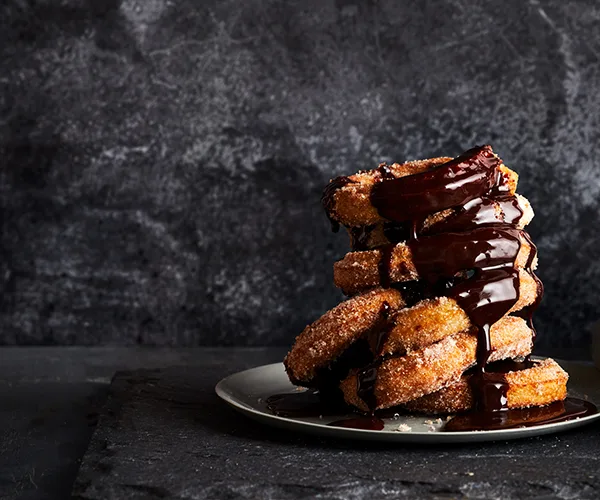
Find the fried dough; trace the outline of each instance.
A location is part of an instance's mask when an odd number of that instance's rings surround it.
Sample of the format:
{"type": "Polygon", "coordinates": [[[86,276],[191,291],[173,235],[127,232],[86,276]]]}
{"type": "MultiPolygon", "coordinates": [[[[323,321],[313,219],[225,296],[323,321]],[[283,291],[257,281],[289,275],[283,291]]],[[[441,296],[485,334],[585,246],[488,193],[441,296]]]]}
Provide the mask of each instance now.
{"type": "MultiPolygon", "coordinates": [[[[477,335],[473,332],[463,332],[445,338],[434,344],[399,357],[393,357],[382,362],[378,369],[374,389],[376,409],[381,409],[399,405],[437,391],[457,382],[465,371],[476,364],[477,335]]],[[[526,356],[532,351],[532,332],[521,318],[506,316],[492,326],[490,334],[492,349],[489,361],[526,356]]],[[[370,410],[358,394],[357,369],[339,384],[346,402],[363,411],[370,410]]]]}
{"type": "Polygon", "coordinates": [[[400,292],[394,289],[383,289],[379,288],[357,296],[339,304],[304,329],[296,339],[294,344],[284,360],[287,373],[292,383],[299,385],[309,384],[316,376],[319,369],[327,366],[345,351],[349,346],[377,324],[380,319],[380,313],[383,303],[389,304],[391,314],[404,307],[404,301],[400,292]]]}
{"type": "MultiPolygon", "coordinates": [[[[396,243],[401,239],[393,236],[391,241],[389,235],[395,236],[399,232],[392,227],[391,230],[386,229],[386,222],[380,222],[370,226],[347,227],[351,246],[356,245],[356,240],[360,238],[360,248],[355,248],[355,250],[368,250],[392,243],[396,243]]],[[[417,229],[418,233],[425,236],[434,233],[445,222],[451,221],[460,211],[460,207],[455,209],[448,209],[429,216],[424,221],[417,229]]],[[[515,225],[518,229],[524,229],[532,220],[535,214],[528,200],[517,193],[514,194],[518,202],[518,206],[522,212],[522,216],[515,225]]],[[[501,208],[500,203],[495,202],[495,217],[497,223],[508,223],[510,219],[501,208]]]]}
{"type": "MultiPolygon", "coordinates": [[[[373,287],[381,286],[380,268],[381,258],[385,258],[384,251],[379,249],[347,253],[344,258],[334,263],[334,283],[345,294],[349,296],[373,287]]],[[[389,283],[397,283],[416,280],[420,278],[413,260],[410,248],[405,242],[396,244],[393,248],[389,260],[389,283]]],[[[527,264],[532,248],[527,239],[522,237],[521,246],[515,262],[516,267],[524,268],[527,264]]],[[[537,255],[530,266],[532,270],[537,269],[537,255]]]]}
{"type": "MultiPolygon", "coordinates": [[[[400,354],[421,349],[454,334],[468,330],[472,325],[467,315],[454,299],[445,297],[423,300],[408,308],[404,308],[405,302],[400,291],[378,288],[348,299],[329,311],[313,323],[307,326],[296,339],[284,362],[290,380],[297,385],[312,385],[319,369],[327,367],[357,340],[364,337],[381,319],[382,304],[387,303],[390,307],[386,339],[374,355],[400,354]]],[[[517,311],[535,302],[538,292],[537,283],[527,271],[520,270],[520,298],[509,312],[517,311]]],[[[377,346],[371,345],[372,352],[377,346]]]]}
{"type": "MultiPolygon", "coordinates": [[[[422,300],[412,307],[402,309],[390,319],[392,326],[386,339],[382,344],[379,351],[373,354],[379,356],[393,354],[401,354],[423,348],[451,335],[468,330],[473,326],[468,316],[453,298],[440,297],[432,299],[422,300]]],[[[539,292],[536,281],[523,269],[520,273],[520,298],[507,313],[518,311],[534,303],[539,292]]]]}
{"type": "MultiPolygon", "coordinates": [[[[568,375],[554,360],[548,358],[541,361],[536,361],[534,366],[525,370],[513,371],[502,374],[496,374],[508,385],[507,396],[507,408],[524,408],[534,406],[541,406],[565,399],[567,395],[567,385],[568,375]]],[[[474,408],[475,402],[470,382],[471,375],[463,375],[459,381],[440,390],[409,402],[403,406],[410,411],[428,414],[443,414],[456,413],[470,410],[474,408]]]]}
{"type": "MultiPolygon", "coordinates": [[[[349,182],[336,189],[326,199],[325,208],[330,219],[348,227],[372,225],[386,220],[379,213],[371,203],[371,193],[373,185],[382,179],[382,172],[378,169],[373,169],[345,177],[349,182]]],[[[451,157],[441,157],[428,159],[412,161],[400,164],[396,163],[385,167],[395,178],[397,178],[420,173],[450,161],[451,157]]],[[[500,163],[498,169],[501,173],[510,194],[514,194],[517,188],[518,174],[500,163]]],[[[339,178],[331,181],[329,188],[339,183],[339,178]]]]}

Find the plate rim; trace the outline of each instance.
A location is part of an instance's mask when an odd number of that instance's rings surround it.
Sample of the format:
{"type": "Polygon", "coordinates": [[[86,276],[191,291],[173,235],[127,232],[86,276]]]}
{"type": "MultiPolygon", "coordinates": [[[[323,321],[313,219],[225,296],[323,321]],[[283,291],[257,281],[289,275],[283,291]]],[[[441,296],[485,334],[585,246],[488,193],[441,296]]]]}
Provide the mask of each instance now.
{"type": "MultiPolygon", "coordinates": [[[[240,402],[225,387],[233,378],[242,376],[248,372],[281,366],[285,370],[282,362],[274,362],[235,372],[224,377],[215,385],[215,392],[219,398],[239,412],[262,423],[274,425],[278,427],[292,427],[296,430],[330,436],[383,441],[390,437],[389,442],[414,442],[442,444],[464,442],[508,440],[530,437],[559,432],[568,430],[585,425],[600,418],[600,407],[597,413],[567,421],[545,424],[535,427],[492,430],[447,432],[404,432],[385,430],[378,431],[337,427],[324,424],[283,417],[266,412],[240,402]]],[[[583,361],[573,361],[554,359],[558,364],[583,364],[593,368],[594,364],[583,361]]],[[[533,359],[547,359],[543,356],[532,356],[533,359]]]]}

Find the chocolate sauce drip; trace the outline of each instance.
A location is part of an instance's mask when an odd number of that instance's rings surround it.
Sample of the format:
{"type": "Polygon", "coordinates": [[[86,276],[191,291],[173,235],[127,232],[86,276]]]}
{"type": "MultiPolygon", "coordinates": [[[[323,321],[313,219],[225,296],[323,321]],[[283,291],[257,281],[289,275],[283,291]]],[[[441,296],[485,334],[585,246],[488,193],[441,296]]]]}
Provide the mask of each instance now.
{"type": "MultiPolygon", "coordinates": [[[[393,325],[390,320],[391,308],[388,302],[383,302],[379,312],[377,321],[371,329],[365,333],[365,337],[368,341],[372,352],[377,357],[385,343],[393,325]]],[[[380,361],[376,359],[370,363],[363,367],[357,374],[357,394],[372,412],[376,407],[375,384],[377,377],[377,372],[380,361]]]]}
{"type": "Polygon", "coordinates": [[[385,288],[390,288],[391,279],[390,275],[391,269],[391,263],[393,255],[394,245],[390,243],[389,245],[385,245],[379,248],[381,253],[378,268],[380,283],[381,286],[385,288]]]}
{"type": "MultiPolygon", "coordinates": [[[[349,228],[352,251],[361,251],[373,249],[370,243],[371,235],[378,225],[367,225],[349,228]]],[[[409,239],[411,231],[407,223],[398,223],[387,221],[383,225],[383,234],[389,243],[397,243],[409,239]]]]}
{"type": "Polygon", "coordinates": [[[491,326],[508,312],[517,301],[519,297],[519,276],[517,270],[511,267],[481,271],[472,278],[451,288],[449,293],[465,311],[473,323],[478,329],[478,335],[476,355],[477,365],[477,373],[472,377],[471,381],[478,409],[492,411],[504,409],[507,401],[506,397],[507,387],[505,383],[499,382],[497,378],[485,372],[485,367],[492,352],[490,333],[491,326]]]}
{"type": "Polygon", "coordinates": [[[323,393],[325,392],[333,397],[341,396],[339,388],[339,383],[348,376],[351,370],[363,367],[373,361],[373,357],[369,342],[366,336],[364,338],[360,338],[353,343],[336,359],[328,366],[318,370],[315,377],[311,383],[311,387],[318,388],[323,393]]]}
{"type": "Polygon", "coordinates": [[[421,173],[379,182],[373,186],[371,197],[372,202],[382,217],[395,221],[411,220],[449,208],[459,206],[490,191],[499,181],[497,171],[500,161],[493,153],[490,146],[482,146],[467,151],[458,157],[448,162],[421,173]]]}
{"type": "MultiPolygon", "coordinates": [[[[474,325],[489,331],[489,327],[506,314],[519,298],[519,279],[518,270],[511,267],[479,271],[471,278],[463,281],[451,287],[448,291],[447,295],[455,299],[465,311],[474,325]]],[[[477,361],[483,362],[483,358],[477,361]]],[[[486,340],[486,344],[490,341],[486,340]]]]}
{"type": "Polygon", "coordinates": [[[377,403],[375,393],[375,387],[380,361],[375,361],[360,370],[357,375],[357,395],[366,405],[371,412],[377,407],[377,403]]]}
{"type": "MultiPolygon", "coordinates": [[[[474,396],[477,411],[486,412],[493,412],[507,409],[507,398],[509,386],[506,380],[505,375],[510,372],[519,371],[531,368],[535,366],[535,362],[528,357],[521,361],[509,359],[498,361],[485,365],[485,373],[479,368],[484,365],[478,365],[473,370],[469,370],[471,376],[470,381],[474,396]]],[[[482,351],[481,356],[487,356],[489,350],[482,351]]]]}
{"type": "MultiPolygon", "coordinates": [[[[498,410],[506,407],[506,389],[495,377],[487,375],[484,368],[491,354],[490,327],[508,312],[519,299],[519,277],[515,264],[521,245],[521,232],[515,226],[524,214],[516,197],[507,195],[508,185],[498,167],[500,162],[488,145],[470,150],[453,160],[423,173],[377,183],[372,190],[371,202],[382,216],[396,222],[410,221],[411,233],[408,243],[419,275],[433,289],[440,290],[440,283],[446,283],[442,294],[455,299],[464,310],[478,330],[477,362],[478,372],[472,379],[479,406],[488,410],[498,410]],[[418,231],[427,215],[453,207],[460,207],[445,221],[434,227],[430,236],[419,236],[418,231]]],[[[382,286],[389,286],[390,251],[383,250],[379,271],[382,286]]],[[[376,376],[376,368],[367,371],[368,379],[376,376]]]]}
{"type": "Polygon", "coordinates": [[[599,411],[592,403],[580,399],[568,397],[563,401],[558,401],[546,406],[521,409],[511,409],[503,411],[475,411],[456,416],[444,426],[443,431],[450,432],[461,432],[487,430],[499,430],[542,425],[563,422],[595,414],[599,411]]]}
{"type": "Polygon", "coordinates": [[[411,219],[410,224],[409,240],[416,240],[418,237],[418,233],[420,229],[423,225],[425,218],[425,217],[417,217],[413,219],[411,219]]]}
{"type": "Polygon", "coordinates": [[[447,218],[441,222],[433,225],[427,232],[427,234],[434,234],[446,232],[456,232],[475,227],[502,223],[510,225],[517,225],[523,216],[523,211],[520,206],[519,201],[515,196],[505,195],[500,195],[495,197],[485,196],[473,199],[460,208],[447,218]]]}
{"type": "Polygon", "coordinates": [[[508,177],[506,173],[499,169],[497,169],[496,176],[496,180],[493,187],[490,189],[489,194],[492,195],[500,195],[508,193],[510,191],[510,187],[508,177]]]}
{"type": "Polygon", "coordinates": [[[487,373],[487,366],[485,372],[481,371],[481,365],[478,364],[477,371],[472,377],[470,381],[474,396],[476,410],[483,412],[495,412],[507,409],[508,398],[507,398],[509,386],[502,373],[487,373]]]}
{"type": "Polygon", "coordinates": [[[543,284],[534,272],[532,266],[537,255],[537,248],[530,236],[527,232],[523,231],[523,236],[529,244],[531,249],[529,255],[525,268],[534,279],[537,287],[537,292],[535,302],[524,309],[525,319],[527,320],[528,326],[533,330],[534,340],[537,336],[537,332],[533,323],[533,315],[539,306],[543,296],[544,290],[543,284]]]}
{"type": "MultiPolygon", "coordinates": [[[[450,283],[444,294],[455,299],[478,329],[477,364],[482,373],[492,351],[490,339],[490,327],[510,310],[519,298],[519,275],[514,265],[521,243],[519,230],[505,226],[496,226],[484,227],[462,233],[447,233],[419,238],[408,242],[416,268],[422,278],[432,283],[442,277],[452,277],[469,269],[475,270],[470,278],[450,283]]],[[[505,398],[494,380],[487,381],[483,375],[476,380],[478,400],[488,408],[502,407],[505,398]]]]}
{"type": "Polygon", "coordinates": [[[490,269],[513,264],[520,249],[520,230],[505,226],[480,227],[470,231],[458,233],[443,233],[430,236],[424,236],[408,242],[412,255],[412,259],[421,277],[430,281],[434,280],[440,277],[452,277],[457,273],[466,269],[490,269]]]}
{"type": "MultiPolygon", "coordinates": [[[[510,195],[506,195],[493,198],[502,212],[503,216],[503,221],[508,224],[518,225],[524,215],[524,211],[517,197],[510,195]]],[[[487,223],[484,219],[479,224],[487,223]]]]}
{"type": "Polygon", "coordinates": [[[326,187],[323,193],[321,200],[322,205],[331,224],[332,232],[338,232],[340,227],[339,222],[333,219],[332,214],[334,206],[334,196],[337,191],[348,184],[353,182],[348,176],[340,176],[330,181],[330,182],[326,187]]]}
{"type": "MultiPolygon", "coordinates": [[[[419,280],[401,282],[392,284],[393,288],[401,292],[403,300],[407,307],[411,307],[423,300],[427,298],[431,298],[435,296],[434,288],[419,280]]],[[[442,286],[441,289],[446,288],[442,286]]]]}

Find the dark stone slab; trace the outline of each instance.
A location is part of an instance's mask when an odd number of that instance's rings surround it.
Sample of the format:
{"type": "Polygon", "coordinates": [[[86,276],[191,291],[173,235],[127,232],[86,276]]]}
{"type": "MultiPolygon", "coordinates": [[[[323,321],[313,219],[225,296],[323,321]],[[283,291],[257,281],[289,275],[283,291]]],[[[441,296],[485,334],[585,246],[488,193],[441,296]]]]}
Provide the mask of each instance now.
{"type": "Polygon", "coordinates": [[[95,426],[99,410],[104,402],[108,388],[106,384],[79,382],[64,383],[48,381],[7,383],[2,381],[0,385],[0,498],[8,500],[18,499],[45,500],[67,498],[74,478],[95,426]]]}
{"type": "Polygon", "coordinates": [[[21,499],[36,500],[62,500],[68,496],[97,420],[98,412],[105,402],[110,381],[116,370],[190,365],[219,367],[236,366],[246,367],[248,363],[263,364],[282,359],[283,349],[182,348],[177,349],[105,347],[101,348],[67,347],[0,347],[0,499],[5,500],[21,499]]]}
{"type": "Polygon", "coordinates": [[[79,472],[73,491],[74,497],[82,499],[160,498],[199,499],[276,498],[281,499],[320,498],[328,499],[351,498],[504,498],[569,498],[596,499],[600,494],[600,430],[597,424],[566,433],[517,441],[441,447],[435,446],[386,445],[318,438],[283,431],[260,425],[235,412],[214,395],[214,386],[221,377],[251,362],[248,358],[243,363],[227,366],[206,365],[157,370],[119,372],[111,385],[109,398],[79,472]]]}
{"type": "Polygon", "coordinates": [[[0,344],[94,344],[233,345],[286,344],[309,322],[340,299],[331,283],[331,264],[346,251],[345,237],[330,234],[319,204],[320,191],[331,176],[374,166],[380,161],[456,153],[476,143],[490,142],[521,175],[520,191],[530,198],[538,215],[530,229],[540,249],[540,273],[548,292],[539,314],[540,342],[547,346],[585,346],[588,342],[587,324],[597,318],[600,289],[598,168],[600,49],[597,3],[541,0],[410,2],[307,1],[119,1],[50,0],[42,2],[2,2],[0,9],[0,210],[3,221],[0,245],[0,344]]]}

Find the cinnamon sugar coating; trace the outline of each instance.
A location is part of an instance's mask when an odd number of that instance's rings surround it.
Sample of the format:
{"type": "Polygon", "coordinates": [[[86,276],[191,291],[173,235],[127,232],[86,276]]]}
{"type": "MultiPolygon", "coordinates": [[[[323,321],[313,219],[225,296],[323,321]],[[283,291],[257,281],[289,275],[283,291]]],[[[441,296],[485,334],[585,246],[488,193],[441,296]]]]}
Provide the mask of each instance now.
{"type": "Polygon", "coordinates": [[[401,294],[398,290],[378,288],[352,298],[339,304],[313,323],[307,326],[297,338],[292,348],[284,360],[284,364],[289,377],[292,382],[299,385],[310,383],[316,376],[319,369],[327,366],[345,351],[348,347],[376,324],[380,317],[380,309],[386,301],[393,313],[405,305],[401,294]]]}
{"type": "MultiPolygon", "coordinates": [[[[525,408],[533,406],[541,406],[566,399],[568,375],[553,359],[548,358],[541,361],[537,361],[533,367],[522,370],[509,372],[500,376],[507,385],[507,408],[525,408]]],[[[468,411],[474,408],[475,402],[470,382],[470,376],[464,375],[455,383],[433,393],[406,403],[404,407],[411,411],[428,414],[444,414],[468,411]]]]}
{"type": "MultiPolygon", "coordinates": [[[[473,331],[455,334],[425,348],[410,352],[403,356],[391,358],[382,362],[378,369],[374,392],[377,404],[376,409],[381,409],[399,405],[442,389],[458,381],[465,370],[475,365],[476,361],[477,333],[473,331]]],[[[532,332],[521,318],[506,316],[492,326],[490,334],[493,347],[489,362],[529,355],[532,348],[532,332]]],[[[346,402],[363,411],[369,410],[357,392],[357,373],[355,371],[339,384],[346,402]]]]}

